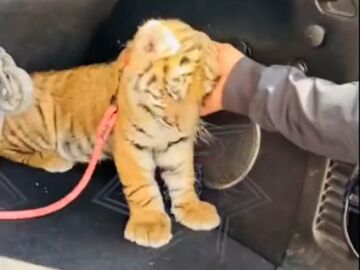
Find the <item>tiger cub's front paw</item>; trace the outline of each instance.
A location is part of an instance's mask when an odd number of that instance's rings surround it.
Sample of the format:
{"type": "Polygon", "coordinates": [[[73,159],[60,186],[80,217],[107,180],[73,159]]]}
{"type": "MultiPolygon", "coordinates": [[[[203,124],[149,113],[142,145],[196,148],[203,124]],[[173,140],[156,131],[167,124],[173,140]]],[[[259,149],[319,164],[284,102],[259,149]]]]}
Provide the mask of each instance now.
{"type": "Polygon", "coordinates": [[[130,241],[142,246],[149,247],[158,248],[165,245],[169,243],[172,237],[171,228],[171,221],[169,217],[164,213],[153,211],[142,211],[135,214],[131,214],[125,230],[125,238],[130,241]]]}
{"type": "Polygon", "coordinates": [[[219,226],[220,222],[220,217],[216,209],[212,204],[198,200],[193,201],[189,202],[180,205],[176,205],[171,209],[176,218],[178,222],[189,228],[193,230],[200,231],[211,230],[219,226]]]}

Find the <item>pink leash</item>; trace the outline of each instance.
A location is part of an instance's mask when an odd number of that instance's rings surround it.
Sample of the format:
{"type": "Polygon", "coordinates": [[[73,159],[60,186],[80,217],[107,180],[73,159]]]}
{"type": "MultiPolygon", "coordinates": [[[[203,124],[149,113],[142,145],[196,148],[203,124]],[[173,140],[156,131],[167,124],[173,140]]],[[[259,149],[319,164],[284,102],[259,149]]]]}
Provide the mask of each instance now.
{"type": "Polygon", "coordinates": [[[39,208],[33,209],[24,210],[4,211],[0,211],[0,220],[20,220],[37,218],[45,216],[56,212],[64,208],[74,201],[84,190],[89,183],[96,167],[97,163],[101,157],[104,146],[115,124],[117,112],[117,109],[115,105],[111,105],[107,110],[97,130],[96,139],[96,143],[95,148],[90,161],[86,170],[83,176],[79,182],[74,188],[71,192],[61,199],[47,206],[39,208]]]}

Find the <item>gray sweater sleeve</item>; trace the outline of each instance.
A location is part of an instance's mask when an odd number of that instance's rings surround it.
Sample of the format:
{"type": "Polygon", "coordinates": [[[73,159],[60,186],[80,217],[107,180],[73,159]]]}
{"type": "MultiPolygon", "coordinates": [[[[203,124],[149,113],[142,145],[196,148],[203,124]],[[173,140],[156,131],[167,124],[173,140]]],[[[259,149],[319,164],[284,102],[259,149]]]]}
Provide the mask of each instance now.
{"type": "Polygon", "coordinates": [[[314,153],[334,159],[357,164],[359,160],[359,88],[358,82],[354,82],[340,85],[321,79],[308,77],[298,69],[288,66],[275,66],[265,67],[248,58],[243,58],[233,69],[225,86],[223,98],[223,106],[225,110],[247,115],[262,128],[269,131],[277,131],[298,146],[314,153]]]}

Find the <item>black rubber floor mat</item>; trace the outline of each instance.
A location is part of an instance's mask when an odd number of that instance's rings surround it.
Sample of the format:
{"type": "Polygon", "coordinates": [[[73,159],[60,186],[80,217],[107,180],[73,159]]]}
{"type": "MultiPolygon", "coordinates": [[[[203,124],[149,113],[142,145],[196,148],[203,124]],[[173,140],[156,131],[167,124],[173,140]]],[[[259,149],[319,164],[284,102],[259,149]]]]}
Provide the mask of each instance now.
{"type": "MultiPolygon", "coordinates": [[[[54,215],[37,220],[13,222],[0,222],[0,270],[27,270],[18,264],[11,269],[2,268],[9,258],[53,269],[70,270],[97,270],[101,269],[108,270],[140,270],[152,269],[163,270],[204,269],[208,270],[217,269],[267,270],[275,268],[259,256],[227,236],[227,223],[223,223],[220,229],[212,232],[192,232],[179,225],[175,224],[173,230],[174,238],[168,246],[157,250],[143,248],[123,240],[123,232],[127,216],[127,208],[122,198],[121,189],[113,166],[110,162],[99,167],[90,186],[80,198],[69,207],[54,215]]],[[[84,169],[80,166],[65,174],[48,174],[42,171],[29,168],[0,159],[0,209],[16,209],[40,206],[53,201],[69,191],[81,176],[84,169]]],[[[201,194],[207,196],[206,191],[201,194]]]]}

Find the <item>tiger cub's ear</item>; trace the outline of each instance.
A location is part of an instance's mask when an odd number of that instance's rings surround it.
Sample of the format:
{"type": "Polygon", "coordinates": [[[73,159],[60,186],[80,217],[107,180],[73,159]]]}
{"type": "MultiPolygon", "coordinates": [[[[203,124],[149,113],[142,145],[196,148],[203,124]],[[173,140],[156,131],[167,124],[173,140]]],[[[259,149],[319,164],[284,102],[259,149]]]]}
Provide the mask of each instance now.
{"type": "Polygon", "coordinates": [[[133,44],[137,55],[146,59],[150,61],[155,61],[167,57],[175,55],[180,49],[180,43],[177,39],[173,32],[167,26],[163,24],[161,20],[150,20],[146,22],[146,23],[139,27],[137,34],[135,36],[133,44]]]}

